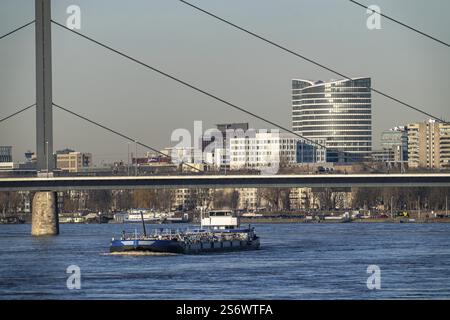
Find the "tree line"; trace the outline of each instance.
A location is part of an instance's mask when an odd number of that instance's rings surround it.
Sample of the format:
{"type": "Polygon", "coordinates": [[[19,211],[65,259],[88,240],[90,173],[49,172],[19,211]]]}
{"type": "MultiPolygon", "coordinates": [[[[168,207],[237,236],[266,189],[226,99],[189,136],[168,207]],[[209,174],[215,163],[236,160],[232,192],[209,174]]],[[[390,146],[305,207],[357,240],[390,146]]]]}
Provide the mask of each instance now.
{"type": "MultiPolygon", "coordinates": [[[[279,211],[297,209],[307,210],[311,209],[328,210],[333,210],[337,208],[348,209],[365,209],[382,208],[386,210],[415,210],[419,208],[426,210],[445,210],[450,192],[450,187],[412,187],[406,188],[392,187],[384,188],[314,188],[302,194],[301,207],[292,207],[291,188],[259,188],[257,192],[258,205],[264,205],[267,210],[279,211]]],[[[183,208],[175,208],[179,194],[172,189],[147,189],[143,190],[112,190],[69,191],[58,194],[60,209],[67,213],[85,209],[102,212],[127,210],[131,208],[152,208],[156,210],[167,211],[183,208]]],[[[239,191],[234,189],[198,189],[187,196],[188,201],[184,204],[183,209],[192,210],[199,207],[208,208],[216,208],[239,209],[239,205],[241,196],[239,191]]],[[[30,192],[0,192],[0,213],[7,214],[15,214],[24,212],[27,200],[30,204],[34,194],[30,192]]]]}

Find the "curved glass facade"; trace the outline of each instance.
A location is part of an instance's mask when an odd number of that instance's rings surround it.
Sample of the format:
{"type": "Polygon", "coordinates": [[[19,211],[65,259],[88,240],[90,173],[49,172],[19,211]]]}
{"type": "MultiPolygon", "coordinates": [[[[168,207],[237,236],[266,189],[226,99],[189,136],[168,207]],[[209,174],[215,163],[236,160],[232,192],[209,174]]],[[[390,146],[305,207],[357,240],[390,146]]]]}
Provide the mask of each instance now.
{"type": "Polygon", "coordinates": [[[325,140],[326,145],[329,149],[338,150],[348,154],[352,154],[352,159],[357,160],[362,157],[369,156],[372,150],[372,127],[370,78],[356,78],[349,80],[341,80],[328,82],[303,80],[297,79],[292,80],[292,126],[294,131],[308,138],[325,140]]]}

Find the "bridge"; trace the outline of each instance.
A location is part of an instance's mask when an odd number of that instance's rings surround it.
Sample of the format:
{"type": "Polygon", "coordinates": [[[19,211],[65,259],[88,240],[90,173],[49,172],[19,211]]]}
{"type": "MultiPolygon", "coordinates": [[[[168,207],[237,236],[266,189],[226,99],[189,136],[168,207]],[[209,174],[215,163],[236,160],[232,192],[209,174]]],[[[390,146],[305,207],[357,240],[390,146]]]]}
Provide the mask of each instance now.
{"type": "MultiPolygon", "coordinates": [[[[132,62],[220,103],[225,107],[236,110],[305,140],[319,147],[338,152],[305,137],[300,134],[257,114],[164,71],[148,64],[86,35],[71,29],[51,18],[51,0],[35,0],[35,20],[28,23],[0,37],[0,40],[34,24],[35,28],[36,54],[36,103],[0,119],[0,123],[36,106],[36,150],[38,171],[47,173],[49,177],[15,178],[0,178],[0,191],[34,191],[32,222],[32,234],[36,236],[59,234],[58,216],[56,206],[56,192],[70,190],[170,188],[223,188],[284,187],[288,188],[297,187],[404,187],[414,186],[435,187],[450,186],[450,174],[318,174],[294,175],[217,175],[201,174],[162,176],[141,176],[81,177],[53,177],[54,164],[53,157],[53,108],[57,108],[120,137],[157,153],[161,153],[156,149],[114,129],[108,127],[53,102],[52,88],[52,25],[72,33],[132,62]]],[[[350,79],[350,77],[301,54],[193,5],[186,1],[179,2],[192,8],[265,43],[345,79],[350,79]]],[[[367,87],[371,91],[404,107],[441,122],[448,123],[422,108],[412,105],[372,87],[367,87]]],[[[187,163],[181,163],[187,166],[197,169],[187,163]]]]}
{"type": "Polygon", "coordinates": [[[184,175],[162,176],[76,177],[27,178],[0,178],[0,191],[49,191],[58,192],[70,190],[111,190],[165,188],[279,188],[318,187],[410,187],[414,186],[435,187],[450,187],[450,174],[439,174],[432,173],[428,174],[325,174],[287,175],[184,175]]]}

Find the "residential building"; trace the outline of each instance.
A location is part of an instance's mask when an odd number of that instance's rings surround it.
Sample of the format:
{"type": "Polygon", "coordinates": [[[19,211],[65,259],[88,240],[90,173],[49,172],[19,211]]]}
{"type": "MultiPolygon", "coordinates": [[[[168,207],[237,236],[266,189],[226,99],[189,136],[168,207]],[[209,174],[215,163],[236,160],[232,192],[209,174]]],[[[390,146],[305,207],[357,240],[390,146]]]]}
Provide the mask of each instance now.
{"type": "Polygon", "coordinates": [[[13,162],[12,153],[12,147],[10,146],[0,146],[0,163],[9,163],[13,162]]]}
{"type": "Polygon", "coordinates": [[[239,198],[238,209],[248,211],[253,211],[257,210],[257,208],[261,206],[261,200],[259,196],[258,189],[256,188],[239,188],[235,190],[237,190],[239,194],[239,198]]]}
{"type": "Polygon", "coordinates": [[[408,166],[411,168],[420,168],[439,169],[450,168],[450,125],[431,120],[419,123],[412,123],[407,125],[408,147],[408,166]]]}
{"type": "Polygon", "coordinates": [[[174,202],[174,209],[179,210],[190,210],[200,208],[200,207],[209,208],[213,200],[214,189],[201,189],[183,188],[175,189],[174,202]]]}
{"type": "Polygon", "coordinates": [[[289,195],[290,201],[290,208],[294,210],[298,210],[313,209],[317,207],[316,202],[317,201],[315,198],[311,188],[292,188],[289,195]]]}
{"type": "Polygon", "coordinates": [[[83,172],[90,169],[93,165],[92,160],[92,153],[87,153],[77,152],[73,150],[69,149],[65,149],[56,152],[56,167],[63,171],[74,173],[83,172]]]}
{"type": "Polygon", "coordinates": [[[19,168],[19,164],[12,162],[0,162],[0,170],[11,171],[11,170],[15,170],[19,168]]]}
{"type": "Polygon", "coordinates": [[[407,162],[408,158],[408,136],[406,128],[403,126],[399,126],[382,132],[381,137],[381,146],[384,153],[386,162],[397,163],[407,162]]]}

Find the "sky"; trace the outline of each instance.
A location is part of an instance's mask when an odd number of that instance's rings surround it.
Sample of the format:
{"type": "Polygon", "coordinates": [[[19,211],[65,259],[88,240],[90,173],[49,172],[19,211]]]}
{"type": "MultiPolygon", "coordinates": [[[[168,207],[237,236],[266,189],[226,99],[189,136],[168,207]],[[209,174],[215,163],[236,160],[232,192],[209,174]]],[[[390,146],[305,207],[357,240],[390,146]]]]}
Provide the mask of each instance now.
{"type": "MultiPolygon", "coordinates": [[[[176,0],[53,0],[52,19],[64,24],[68,18],[67,7],[77,4],[81,9],[81,32],[205,90],[284,126],[291,128],[291,78],[330,80],[340,77],[280,50],[196,11],[176,0]]],[[[437,116],[450,120],[450,48],[382,18],[380,30],[369,30],[366,25],[368,15],[364,9],[344,0],[191,0],[192,3],[253,31],[351,77],[371,76],[373,87],[437,116]]],[[[52,30],[53,44],[53,101],[158,149],[175,145],[171,140],[171,133],[180,127],[193,131],[194,121],[202,121],[205,130],[218,123],[249,122],[251,127],[273,129],[269,125],[180,85],[54,25],[52,30]]],[[[30,27],[0,41],[0,119],[35,102],[34,26],[30,27]]],[[[127,159],[128,142],[123,139],[56,109],[54,113],[54,150],[68,147],[83,152],[92,152],[96,165],[127,159]]],[[[447,42],[450,42],[450,2],[446,0],[361,0],[364,4],[380,6],[382,12],[447,42]]],[[[0,145],[13,145],[13,161],[24,161],[24,151],[35,150],[35,111],[29,111],[0,124],[0,145]]],[[[380,132],[398,125],[427,120],[424,116],[374,93],[372,97],[374,149],[379,147],[380,132]]],[[[0,36],[34,19],[34,0],[0,0],[0,36]]],[[[146,150],[141,146],[138,151],[141,156],[146,150]]]]}

